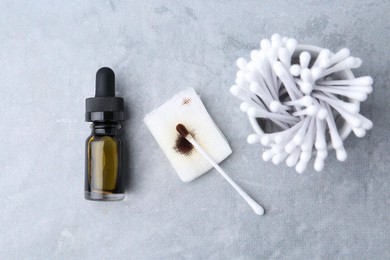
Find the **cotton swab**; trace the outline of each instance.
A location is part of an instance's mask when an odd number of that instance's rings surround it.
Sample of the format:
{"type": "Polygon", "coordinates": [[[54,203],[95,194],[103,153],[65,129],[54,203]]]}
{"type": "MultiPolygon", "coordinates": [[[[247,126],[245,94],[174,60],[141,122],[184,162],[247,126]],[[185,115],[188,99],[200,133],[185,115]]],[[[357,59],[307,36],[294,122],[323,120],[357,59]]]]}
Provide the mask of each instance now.
{"type": "MultiPolygon", "coordinates": [[[[334,90],[349,91],[356,92],[360,92],[368,94],[372,93],[373,89],[372,86],[358,85],[355,85],[351,86],[326,86],[327,89],[334,90]]],[[[315,87],[325,90],[325,88],[321,85],[315,85],[315,87]]]]}
{"type": "Polygon", "coordinates": [[[350,50],[346,48],[342,48],[344,49],[341,49],[336,53],[329,59],[329,65],[327,66],[332,66],[334,64],[338,63],[347,58],[350,56],[350,50]]]}
{"type": "Polygon", "coordinates": [[[237,59],[236,63],[238,67],[242,70],[246,70],[245,69],[248,64],[248,63],[244,58],[241,58],[237,59]]]}
{"type": "Polygon", "coordinates": [[[298,44],[297,40],[293,38],[289,38],[286,43],[286,47],[290,53],[290,55],[292,55],[296,49],[296,48],[298,44]]]}
{"type": "Polygon", "coordinates": [[[301,72],[301,68],[300,65],[296,64],[293,64],[290,68],[290,72],[293,76],[297,77],[299,76],[301,72]]]}
{"type": "Polygon", "coordinates": [[[316,84],[319,85],[335,86],[350,85],[362,85],[369,86],[373,84],[373,80],[372,77],[368,76],[363,76],[365,77],[360,77],[352,79],[346,80],[327,80],[317,81],[316,84]]]}
{"type": "Polygon", "coordinates": [[[331,54],[331,53],[328,49],[324,49],[322,50],[321,50],[312,67],[321,67],[323,68],[328,67],[329,63],[329,58],[331,54]]]}
{"type": "Polygon", "coordinates": [[[360,62],[354,57],[349,57],[344,60],[325,70],[319,75],[320,78],[327,75],[331,74],[338,71],[346,70],[359,67],[360,66],[359,64],[360,62]]]}
{"type": "Polygon", "coordinates": [[[344,110],[352,114],[356,114],[358,113],[360,109],[358,104],[354,103],[346,102],[336,98],[335,96],[331,94],[321,95],[317,94],[313,94],[313,96],[318,98],[327,102],[333,106],[335,106],[339,107],[344,110]]]}
{"type": "Polygon", "coordinates": [[[273,67],[273,69],[278,77],[280,78],[286,88],[287,91],[292,99],[296,99],[301,97],[302,95],[297,88],[294,81],[293,80],[281,62],[274,62],[273,67]]]}
{"type": "Polygon", "coordinates": [[[283,121],[287,123],[296,123],[298,122],[297,118],[295,118],[289,115],[288,116],[286,115],[278,114],[269,112],[259,108],[258,108],[253,107],[249,108],[247,112],[249,116],[259,118],[270,118],[283,121]]]}
{"type": "Polygon", "coordinates": [[[309,62],[310,64],[311,56],[307,51],[303,51],[305,52],[301,52],[301,54],[299,56],[300,64],[301,68],[308,68],[309,62]]]}
{"type": "Polygon", "coordinates": [[[291,65],[291,55],[287,48],[280,48],[278,52],[278,54],[279,60],[283,63],[286,68],[289,68],[291,65]]]}
{"type": "Polygon", "coordinates": [[[358,91],[344,90],[329,88],[325,87],[315,86],[315,90],[318,90],[323,92],[327,92],[335,94],[344,96],[361,102],[366,100],[367,98],[367,94],[364,92],[358,91]]]}
{"type": "Polygon", "coordinates": [[[267,50],[268,49],[271,47],[271,43],[269,39],[263,39],[262,41],[261,39],[260,45],[261,49],[267,50]]]}
{"type": "Polygon", "coordinates": [[[269,145],[271,141],[276,142],[274,143],[279,144],[283,142],[284,141],[288,140],[288,138],[294,134],[301,126],[301,125],[305,122],[301,121],[296,124],[288,129],[279,132],[271,133],[267,133],[262,135],[261,139],[261,143],[264,145],[269,145]]]}
{"type": "Polygon", "coordinates": [[[325,129],[324,121],[320,119],[316,118],[316,133],[315,148],[318,150],[322,150],[326,149],[325,129]]]}
{"type": "Polygon", "coordinates": [[[332,144],[336,151],[336,156],[339,161],[345,161],[347,157],[347,154],[344,148],[342,139],[341,138],[337,130],[337,126],[336,125],[332,114],[330,110],[330,108],[328,104],[324,104],[323,101],[320,101],[321,105],[327,108],[328,112],[328,116],[326,119],[327,123],[329,127],[329,131],[331,138],[331,140],[332,144]]]}
{"type": "Polygon", "coordinates": [[[286,165],[289,167],[294,167],[298,161],[301,152],[300,149],[295,149],[288,157],[286,160],[286,165]]]}
{"type": "Polygon", "coordinates": [[[335,149],[338,160],[343,161],[348,157],[342,142],[346,134],[345,127],[340,127],[339,122],[349,126],[357,137],[363,137],[372,126],[372,121],[359,114],[360,102],[364,101],[373,90],[372,85],[373,81],[371,77],[348,78],[349,70],[361,66],[363,60],[350,56],[350,49],[344,48],[333,54],[327,49],[323,49],[316,54],[315,48],[307,48],[303,46],[298,46],[298,42],[292,38],[282,37],[278,34],[274,34],[270,39],[263,39],[260,43],[260,49],[254,50],[250,53],[251,60],[238,59],[236,63],[239,68],[236,79],[237,88],[231,89],[232,93],[244,101],[240,104],[240,109],[247,114],[255,133],[248,136],[247,142],[251,144],[260,143],[267,148],[262,155],[263,160],[278,164],[285,159],[288,168],[295,166],[295,170],[300,173],[306,169],[308,162],[312,156],[313,149],[317,150],[313,169],[317,171],[322,171],[329,147],[326,135],[330,134],[329,142],[335,149]],[[256,121],[260,118],[271,121],[266,134],[256,121]],[[336,111],[343,120],[336,122],[332,114],[336,111]],[[271,128],[277,125],[277,129],[271,128]]]}
{"type": "Polygon", "coordinates": [[[291,106],[295,105],[304,106],[309,106],[313,104],[313,98],[310,96],[306,95],[302,97],[302,98],[294,100],[283,102],[284,105],[291,106]]]}
{"type": "Polygon", "coordinates": [[[264,208],[260,205],[254,200],[234,182],[220,166],[209,156],[192,136],[183,124],[178,124],[176,127],[177,132],[184,138],[192,144],[195,148],[224,178],[241,196],[244,199],[257,215],[263,215],[264,213],[264,208]]]}

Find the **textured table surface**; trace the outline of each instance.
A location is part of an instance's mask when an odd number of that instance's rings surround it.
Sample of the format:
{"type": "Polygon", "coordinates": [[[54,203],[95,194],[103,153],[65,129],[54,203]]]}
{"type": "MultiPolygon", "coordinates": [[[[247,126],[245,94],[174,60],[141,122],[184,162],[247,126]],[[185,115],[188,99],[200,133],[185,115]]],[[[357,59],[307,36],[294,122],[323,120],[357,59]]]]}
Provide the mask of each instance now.
{"type": "Polygon", "coordinates": [[[386,0],[343,1],[110,1],[0,1],[0,78],[1,92],[0,115],[0,208],[0,259],[58,259],[62,258],[105,259],[183,259],[390,259],[390,229],[389,84],[389,24],[390,2],[386,0]],[[374,78],[374,91],[362,106],[361,113],[374,121],[374,127],[362,140],[350,135],[345,144],[349,157],[345,163],[338,162],[332,152],[322,173],[316,173],[311,167],[301,176],[283,165],[275,166],[260,160],[261,147],[247,145],[246,138],[251,131],[245,115],[238,110],[239,102],[227,91],[234,81],[236,69],[235,60],[241,56],[248,57],[251,49],[258,47],[259,41],[276,33],[297,38],[298,42],[326,47],[334,51],[349,46],[353,55],[363,59],[363,66],[354,72],[357,76],[370,75],[374,78]],[[193,87],[200,95],[210,113],[230,142],[234,154],[221,164],[240,185],[266,208],[266,216],[258,217],[214,170],[190,183],[182,184],[142,121],[145,114],[186,87],[193,87]],[[127,102],[129,120],[122,126],[129,152],[126,165],[128,176],[126,200],[115,203],[88,202],[83,197],[84,165],[84,142],[90,131],[88,123],[84,123],[84,99],[93,95],[95,71],[102,66],[110,66],[116,71],[118,92],[127,102]]]}

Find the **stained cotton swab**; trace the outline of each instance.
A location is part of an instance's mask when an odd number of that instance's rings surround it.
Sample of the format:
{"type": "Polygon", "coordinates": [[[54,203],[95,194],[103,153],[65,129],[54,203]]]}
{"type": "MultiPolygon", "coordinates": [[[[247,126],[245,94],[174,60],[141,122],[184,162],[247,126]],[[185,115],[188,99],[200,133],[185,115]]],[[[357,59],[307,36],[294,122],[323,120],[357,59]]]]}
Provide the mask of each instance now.
{"type": "Polygon", "coordinates": [[[255,201],[231,179],[223,169],[218,165],[198,143],[192,136],[183,124],[178,124],[176,127],[177,132],[184,138],[193,145],[198,152],[219,172],[222,176],[240,195],[248,204],[253,210],[257,215],[263,215],[264,213],[264,208],[255,201]]]}

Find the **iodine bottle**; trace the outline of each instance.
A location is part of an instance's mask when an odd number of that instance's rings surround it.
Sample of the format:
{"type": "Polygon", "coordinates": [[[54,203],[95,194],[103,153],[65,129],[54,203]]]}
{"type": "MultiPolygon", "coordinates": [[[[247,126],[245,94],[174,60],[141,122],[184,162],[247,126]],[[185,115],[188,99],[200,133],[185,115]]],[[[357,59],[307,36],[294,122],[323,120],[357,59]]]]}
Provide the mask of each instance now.
{"type": "Polygon", "coordinates": [[[122,161],[123,157],[122,153],[123,145],[121,140],[117,135],[121,126],[119,122],[124,120],[124,102],[123,98],[115,96],[115,73],[109,68],[105,67],[98,70],[96,76],[96,88],[95,97],[86,99],[86,122],[92,122],[92,134],[86,139],[85,184],[85,198],[89,200],[108,201],[121,200],[125,197],[123,184],[122,161]]]}

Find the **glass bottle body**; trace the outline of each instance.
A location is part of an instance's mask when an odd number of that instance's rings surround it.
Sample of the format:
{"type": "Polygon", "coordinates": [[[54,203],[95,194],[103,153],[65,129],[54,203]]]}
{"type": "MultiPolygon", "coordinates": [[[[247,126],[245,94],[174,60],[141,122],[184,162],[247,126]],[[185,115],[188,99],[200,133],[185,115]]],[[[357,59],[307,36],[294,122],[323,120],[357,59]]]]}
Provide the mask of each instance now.
{"type": "Polygon", "coordinates": [[[116,135],[120,126],[118,123],[105,122],[101,123],[96,123],[91,124],[92,132],[86,141],[86,146],[85,181],[85,198],[89,200],[111,201],[116,200],[122,200],[124,197],[124,190],[122,182],[122,140],[116,135]]]}

